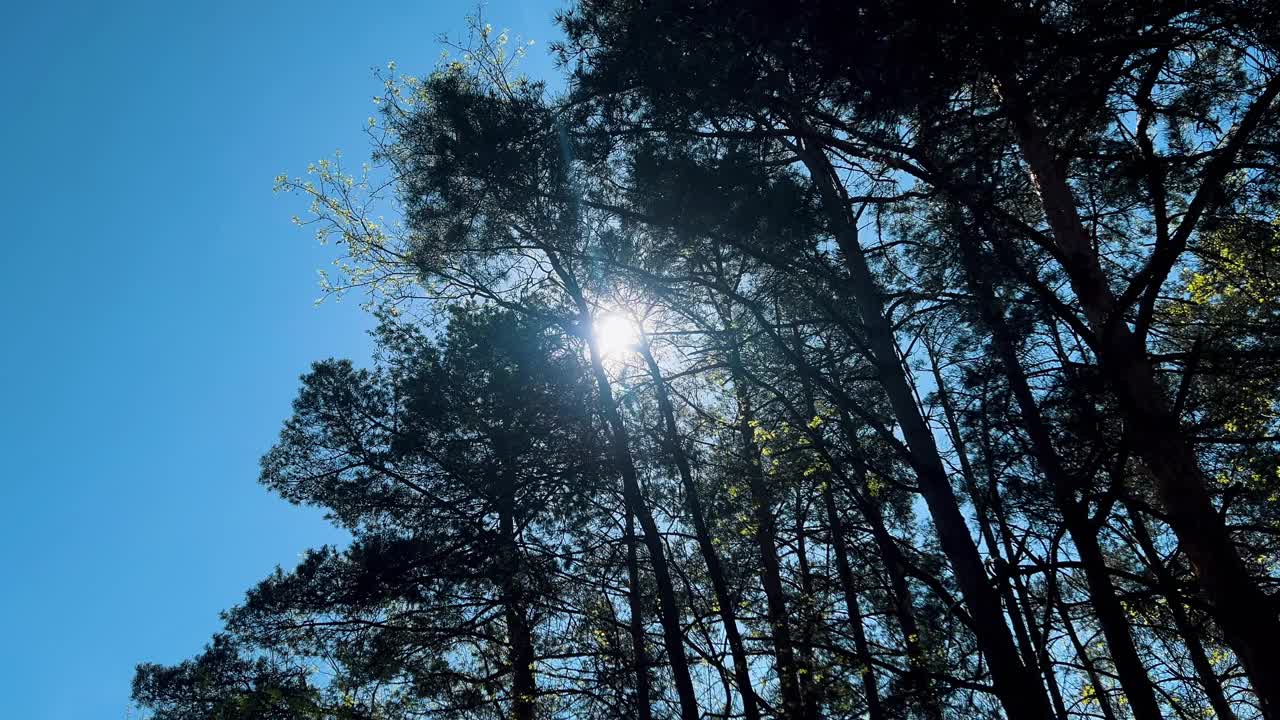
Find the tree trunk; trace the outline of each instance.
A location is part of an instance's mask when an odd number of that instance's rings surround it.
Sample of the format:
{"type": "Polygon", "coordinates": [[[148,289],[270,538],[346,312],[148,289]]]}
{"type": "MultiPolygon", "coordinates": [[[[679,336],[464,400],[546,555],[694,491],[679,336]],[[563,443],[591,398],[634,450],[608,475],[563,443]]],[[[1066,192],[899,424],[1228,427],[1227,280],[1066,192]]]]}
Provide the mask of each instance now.
{"type": "Polygon", "coordinates": [[[1094,350],[1132,436],[1133,446],[1151,473],[1158,497],[1224,633],[1245,668],[1266,718],[1280,718],[1280,621],[1273,603],[1255,582],[1233,544],[1225,522],[1215,508],[1190,441],[1173,412],[1166,393],[1156,379],[1143,342],[1130,329],[1078,213],[1073,193],[1059,170],[1053,152],[1036,120],[1017,100],[1016,90],[1005,80],[999,86],[1031,176],[1035,184],[1065,270],[1095,338],[1094,350]]]}
{"type": "Polygon", "coordinates": [[[973,620],[977,642],[987,660],[997,695],[1011,720],[1052,718],[1053,712],[1032,671],[1022,663],[1000,609],[999,597],[988,583],[977,548],[969,531],[930,429],[921,414],[905,374],[888,319],[884,316],[883,299],[858,242],[856,225],[850,217],[847,196],[838,191],[831,166],[824,156],[808,151],[802,156],[822,199],[849,274],[850,290],[856,299],[877,374],[911,454],[911,459],[918,475],[921,492],[933,520],[940,544],[950,563],[962,595],[973,620]]]}
{"type": "Polygon", "coordinates": [[[513,675],[511,716],[516,720],[534,720],[536,709],[535,653],[520,574],[520,556],[515,530],[515,483],[508,472],[498,497],[499,531],[502,556],[502,586],[505,617],[510,644],[510,661],[513,675]]]}
{"type": "Polygon", "coordinates": [[[590,338],[592,362],[596,377],[601,406],[611,430],[611,441],[616,469],[622,474],[625,498],[629,511],[639,523],[654,572],[658,593],[660,616],[665,646],[680,704],[682,720],[699,720],[700,714],[684,648],[684,635],[670,570],[659,530],[642,494],[637,473],[631,458],[629,436],[615,404],[610,383],[601,363],[595,339],[590,338]]]}
{"type": "Polygon", "coordinates": [[[1063,622],[1064,629],[1074,648],[1078,657],[1086,672],[1095,691],[1095,696],[1105,720],[1118,720],[1093,661],[1088,653],[1087,648],[1080,639],[1066,608],[1065,603],[1060,597],[1053,598],[1063,622]]]}
{"type": "Polygon", "coordinates": [[[744,717],[748,720],[759,720],[760,714],[744,644],[738,628],[735,605],[726,580],[719,555],[712,541],[697,487],[693,479],[689,461],[679,438],[674,411],[664,379],[646,341],[642,340],[640,351],[653,381],[659,411],[662,417],[665,444],[677,468],[685,494],[699,549],[706,565],[734,666],[734,674],[743,706],[744,717]]]}
{"type": "Polygon", "coordinates": [[[1201,634],[1194,626],[1184,607],[1181,594],[1178,590],[1176,581],[1161,559],[1139,510],[1131,507],[1130,514],[1135,536],[1155,576],[1161,593],[1165,596],[1177,630],[1187,648],[1189,656],[1216,717],[1222,720],[1237,720],[1225,694],[1224,690],[1200,639],[1201,634]]]}
{"type": "MultiPolygon", "coordinates": [[[[868,469],[863,461],[855,458],[852,464],[856,480],[849,483],[848,491],[868,524],[889,578],[894,613],[903,634],[908,666],[907,671],[908,694],[916,696],[926,717],[932,719],[942,718],[942,712],[924,664],[923,638],[915,612],[915,603],[908,579],[907,564],[896,540],[887,528],[879,500],[866,494],[868,469]]],[[[847,422],[841,418],[840,424],[850,446],[856,448],[856,434],[847,422]]],[[[823,453],[834,468],[833,460],[824,448],[823,453]]]]}
{"type": "Polygon", "coordinates": [[[881,704],[876,674],[873,668],[872,657],[866,635],[852,571],[848,556],[843,525],[835,500],[832,486],[828,481],[823,484],[822,493],[830,537],[830,541],[835,553],[838,577],[854,642],[855,651],[860,663],[859,672],[867,705],[868,720],[887,720],[881,704]]]}
{"type": "Polygon", "coordinates": [[[802,673],[800,677],[801,691],[805,701],[805,716],[810,720],[816,720],[820,715],[820,709],[823,702],[814,683],[814,666],[813,651],[815,635],[815,625],[813,611],[814,592],[813,578],[808,560],[806,542],[806,513],[801,511],[803,500],[802,493],[797,491],[795,512],[796,528],[795,542],[798,573],[801,587],[800,614],[799,620],[801,627],[797,648],[797,652],[802,673]]]}
{"type": "MultiPolygon", "coordinates": [[[[945,380],[932,349],[926,345],[937,390],[938,397],[966,487],[974,503],[976,520],[991,561],[1000,566],[1014,562],[1013,541],[996,479],[989,469],[987,481],[989,489],[985,500],[974,471],[945,380]],[[993,515],[1000,528],[999,543],[991,522],[993,515]]],[[[1016,576],[1011,578],[1007,574],[995,579],[1006,609],[1024,665],[1039,668],[1054,708],[1059,717],[1066,717],[1066,709],[1057,680],[1051,665],[1041,662],[1041,658],[1046,657],[1044,640],[1036,629],[1029,592],[1016,576]]],[[[982,449],[990,455],[986,440],[990,436],[984,416],[982,449]]]]}
{"type": "Polygon", "coordinates": [[[652,720],[651,686],[645,628],[643,602],[640,579],[637,542],[634,529],[634,520],[630,510],[625,510],[625,540],[627,551],[629,620],[629,630],[632,641],[637,713],[640,720],[652,720]]]}
{"type": "Polygon", "coordinates": [[[781,576],[776,544],[776,520],[773,513],[771,496],[760,460],[760,450],[754,438],[756,425],[735,341],[729,352],[729,360],[738,407],[737,428],[741,444],[740,452],[745,465],[753,519],[756,526],[754,535],[761,558],[761,580],[766,598],[766,614],[774,640],[779,681],[783,701],[784,717],[799,720],[807,716],[806,704],[799,681],[801,667],[796,654],[790,628],[789,617],[781,576]]]}
{"type": "Polygon", "coordinates": [[[639,522],[654,574],[658,592],[660,616],[664,642],[679,702],[682,720],[700,720],[700,712],[684,648],[684,634],[669,566],[660,532],[643,496],[637,471],[632,459],[629,433],[615,402],[610,381],[604,367],[598,341],[595,335],[590,307],[576,279],[563,264],[558,256],[548,249],[546,253],[549,262],[577,308],[577,323],[587,342],[592,370],[597,387],[599,408],[608,425],[610,446],[615,468],[621,475],[627,511],[639,522]]]}
{"type": "MultiPolygon", "coordinates": [[[[886,720],[887,716],[880,697],[877,675],[874,668],[873,658],[867,636],[855,581],[849,558],[844,524],[835,497],[835,491],[832,486],[835,465],[821,433],[809,423],[819,415],[807,372],[801,371],[800,376],[804,399],[804,408],[808,417],[801,419],[812,444],[829,467],[829,475],[821,481],[820,489],[827,522],[828,541],[835,554],[837,575],[854,644],[854,649],[860,665],[858,670],[867,706],[867,720],[886,720]]],[[[797,334],[793,339],[797,356],[802,358],[802,344],[797,334]]]]}
{"type": "Polygon", "coordinates": [[[970,289],[975,294],[980,316],[991,332],[993,344],[1020,412],[1022,423],[1032,443],[1032,454],[1051,488],[1054,501],[1080,557],[1092,601],[1112,655],[1120,682],[1137,720],[1161,720],[1162,716],[1149,676],[1138,655],[1124,611],[1115,593],[1098,538],[1085,506],[1075,499],[1075,485],[1062,463],[1016,353],[1015,342],[993,289],[983,278],[980,260],[973,242],[963,240],[959,243],[970,289]]]}

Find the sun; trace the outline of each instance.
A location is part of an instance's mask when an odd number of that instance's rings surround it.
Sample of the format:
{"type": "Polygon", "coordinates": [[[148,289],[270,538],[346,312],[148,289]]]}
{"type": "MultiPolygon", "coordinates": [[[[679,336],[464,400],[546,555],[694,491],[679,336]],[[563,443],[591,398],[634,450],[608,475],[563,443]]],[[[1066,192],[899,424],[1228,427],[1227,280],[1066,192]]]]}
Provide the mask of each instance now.
{"type": "Polygon", "coordinates": [[[609,313],[596,320],[594,331],[599,350],[602,356],[614,357],[634,348],[639,339],[638,329],[632,320],[622,314],[614,313],[609,313]]]}

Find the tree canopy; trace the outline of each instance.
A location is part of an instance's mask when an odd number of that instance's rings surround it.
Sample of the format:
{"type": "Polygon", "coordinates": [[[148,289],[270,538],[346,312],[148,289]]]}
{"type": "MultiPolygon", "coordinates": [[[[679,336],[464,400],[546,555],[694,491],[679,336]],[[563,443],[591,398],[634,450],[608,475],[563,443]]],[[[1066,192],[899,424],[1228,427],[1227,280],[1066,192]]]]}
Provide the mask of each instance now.
{"type": "Polygon", "coordinates": [[[262,460],[262,483],[291,502],[319,506],[353,537],[349,548],[321,547],[251,590],[202,654],[176,666],[139,665],[133,696],[159,720],[258,718],[780,718],[1280,719],[1280,229],[1280,8],[1257,2],[917,2],[581,0],[560,14],[563,93],[519,73],[523,44],[477,19],[470,42],[422,77],[388,71],[378,116],[370,121],[373,163],[351,176],[334,157],[276,184],[311,201],[304,223],[344,250],[329,292],[363,292],[380,321],[373,367],[327,359],[309,372],[277,444],[262,460]]]}

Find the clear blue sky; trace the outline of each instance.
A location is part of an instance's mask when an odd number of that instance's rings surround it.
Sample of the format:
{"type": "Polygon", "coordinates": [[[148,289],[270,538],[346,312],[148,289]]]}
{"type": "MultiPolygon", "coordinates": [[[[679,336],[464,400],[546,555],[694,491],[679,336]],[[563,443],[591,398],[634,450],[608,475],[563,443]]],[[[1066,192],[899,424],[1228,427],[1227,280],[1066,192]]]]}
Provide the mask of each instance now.
{"type": "MultiPolygon", "coordinates": [[[[436,61],[438,33],[462,30],[471,0],[362,3],[279,0],[216,3],[100,1],[8,3],[0,29],[1,210],[0,363],[0,694],[5,718],[73,720],[124,717],[133,665],[140,661],[175,662],[196,653],[218,625],[217,613],[278,564],[291,566],[303,548],[343,539],[314,512],[291,507],[256,485],[257,460],[273,441],[308,363],[330,355],[368,359],[367,321],[353,302],[316,306],[316,271],[332,258],[289,222],[300,201],[271,193],[272,179],[341,148],[353,164],[365,156],[363,126],[379,88],[370,69],[394,59],[405,73],[426,73],[436,61]]],[[[489,3],[485,19],[539,41],[530,73],[551,66],[544,56],[556,0],[489,3]]]]}

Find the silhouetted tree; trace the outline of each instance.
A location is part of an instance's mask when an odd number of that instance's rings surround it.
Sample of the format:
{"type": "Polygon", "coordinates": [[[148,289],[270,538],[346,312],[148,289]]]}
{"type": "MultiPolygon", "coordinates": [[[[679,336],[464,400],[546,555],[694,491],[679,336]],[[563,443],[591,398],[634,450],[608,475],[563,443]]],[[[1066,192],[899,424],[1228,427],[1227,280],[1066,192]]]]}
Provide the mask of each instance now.
{"type": "Polygon", "coordinates": [[[322,548],[253,589],[203,655],[174,667],[140,665],[133,695],[161,718],[872,718],[1280,718],[1280,608],[1276,601],[1280,351],[1277,347],[1280,12],[1261,3],[828,2],[582,0],[560,15],[565,94],[518,74],[519,43],[476,20],[470,43],[426,77],[390,76],[374,128],[375,167],[350,177],[331,159],[276,184],[311,198],[310,224],[346,249],[330,290],[366,289],[382,319],[374,369],[328,360],[308,374],[280,442],[263,460],[263,482],[289,500],[321,507],[353,536],[349,548],[322,548]],[[628,322],[630,339],[603,328],[628,322]]]}

